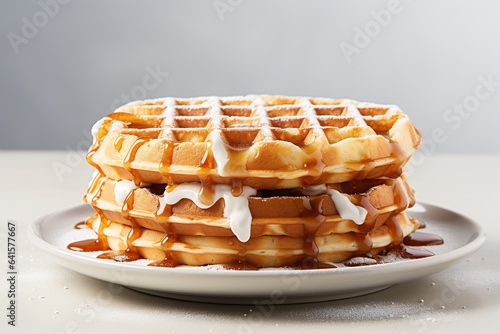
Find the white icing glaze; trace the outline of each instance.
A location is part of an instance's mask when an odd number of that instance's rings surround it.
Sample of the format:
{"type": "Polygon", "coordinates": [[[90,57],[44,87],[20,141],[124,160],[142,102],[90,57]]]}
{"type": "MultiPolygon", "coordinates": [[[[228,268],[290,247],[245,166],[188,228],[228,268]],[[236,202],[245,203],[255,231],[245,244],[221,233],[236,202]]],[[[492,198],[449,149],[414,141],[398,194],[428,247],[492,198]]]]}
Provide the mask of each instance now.
{"type": "Polygon", "coordinates": [[[240,196],[233,196],[231,192],[231,185],[219,184],[214,185],[214,195],[212,201],[207,204],[201,202],[199,196],[202,186],[200,183],[184,183],[178,185],[170,192],[165,191],[163,195],[159,200],[160,205],[156,214],[162,214],[167,204],[172,205],[185,198],[190,200],[200,208],[205,209],[209,208],[216,203],[219,199],[223,198],[225,203],[224,215],[230,222],[231,230],[240,241],[244,242],[248,241],[250,237],[252,216],[251,215],[248,203],[248,197],[252,196],[256,194],[256,189],[244,185],[240,196]]]}
{"type": "Polygon", "coordinates": [[[112,121],[111,126],[111,130],[115,130],[124,128],[125,126],[123,122],[119,121],[112,121]]]}
{"type": "Polygon", "coordinates": [[[307,210],[311,211],[312,209],[311,202],[310,204],[310,199],[308,198],[303,198],[303,205],[307,210]]]}
{"type": "Polygon", "coordinates": [[[302,193],[303,194],[309,196],[316,196],[321,194],[325,194],[327,189],[326,185],[322,184],[318,185],[311,185],[300,190],[302,193]]]}
{"type": "Polygon", "coordinates": [[[92,126],[91,131],[91,132],[93,139],[93,143],[95,143],[97,139],[97,136],[99,129],[102,125],[104,121],[104,118],[103,118],[99,120],[92,126]]]}
{"type": "Polygon", "coordinates": [[[232,196],[230,186],[225,186],[229,189],[224,190],[224,196],[225,204],[224,215],[230,219],[230,224],[232,232],[235,234],[240,241],[245,242],[250,240],[252,215],[249,208],[248,197],[256,194],[256,190],[250,187],[243,187],[243,192],[239,197],[232,196]]]}
{"type": "Polygon", "coordinates": [[[367,210],[361,206],[357,206],[350,202],[348,198],[343,195],[338,191],[333,189],[328,189],[327,192],[331,197],[333,201],[340,216],[344,219],[349,219],[353,221],[358,225],[362,225],[363,224],[367,214],[367,210]]]}
{"type": "Polygon", "coordinates": [[[126,198],[131,191],[138,188],[133,181],[125,180],[121,180],[116,183],[114,190],[115,200],[118,204],[123,205],[126,198]]]}
{"type": "Polygon", "coordinates": [[[223,176],[227,176],[227,173],[225,171],[225,167],[229,160],[228,153],[226,150],[225,144],[222,142],[220,130],[214,130],[210,132],[211,147],[213,155],[216,162],[219,175],[223,176]]]}
{"type": "Polygon", "coordinates": [[[330,195],[341,218],[353,220],[358,226],[363,224],[367,214],[367,210],[363,207],[354,205],[346,196],[342,195],[339,191],[332,189],[327,189],[326,185],[320,184],[322,185],[315,185],[309,186],[301,190],[304,195],[311,196],[316,196],[322,194],[328,194],[330,195]]]}
{"type": "Polygon", "coordinates": [[[213,97],[208,100],[209,108],[209,115],[211,118],[212,126],[212,130],[209,136],[210,137],[211,147],[212,153],[217,165],[218,174],[222,176],[228,176],[225,170],[225,167],[229,160],[228,151],[227,153],[226,146],[222,139],[222,134],[220,129],[221,125],[221,117],[220,102],[217,97],[213,97]]]}
{"type": "MultiPolygon", "coordinates": [[[[92,127],[91,129],[91,133],[93,138],[93,143],[96,143],[99,130],[102,126],[105,120],[109,120],[109,118],[108,117],[104,117],[96,122],[92,127]]],[[[123,122],[113,120],[111,123],[111,128],[109,129],[114,130],[121,129],[125,127],[123,123],[123,122]]]]}

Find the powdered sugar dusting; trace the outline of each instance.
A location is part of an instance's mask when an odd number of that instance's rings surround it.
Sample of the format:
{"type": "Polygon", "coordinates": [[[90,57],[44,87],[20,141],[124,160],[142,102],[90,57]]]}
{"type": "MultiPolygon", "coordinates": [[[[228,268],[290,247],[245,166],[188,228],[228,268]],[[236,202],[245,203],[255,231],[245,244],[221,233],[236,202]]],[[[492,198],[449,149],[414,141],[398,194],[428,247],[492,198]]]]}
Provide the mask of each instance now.
{"type": "Polygon", "coordinates": [[[344,265],[347,266],[355,266],[370,265],[377,264],[377,260],[373,259],[374,258],[362,257],[354,257],[344,262],[344,265]]]}
{"type": "Polygon", "coordinates": [[[256,98],[252,105],[255,109],[256,114],[259,116],[260,122],[259,126],[261,127],[261,132],[264,138],[267,139],[271,139],[272,135],[270,128],[269,120],[267,116],[266,112],[264,108],[265,103],[264,102],[261,98],[256,98]]]}

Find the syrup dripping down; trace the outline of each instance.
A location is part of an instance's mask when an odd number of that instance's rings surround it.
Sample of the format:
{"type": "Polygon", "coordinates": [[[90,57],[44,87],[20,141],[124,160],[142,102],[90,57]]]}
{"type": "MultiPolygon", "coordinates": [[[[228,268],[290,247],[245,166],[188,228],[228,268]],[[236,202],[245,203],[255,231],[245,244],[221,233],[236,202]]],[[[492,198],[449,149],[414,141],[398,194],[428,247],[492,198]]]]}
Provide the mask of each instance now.
{"type": "Polygon", "coordinates": [[[99,147],[97,144],[94,148],[89,149],[89,151],[86,156],[86,159],[87,163],[97,170],[100,174],[104,174],[101,167],[96,163],[94,162],[93,158],[95,154],[96,154],[99,147]]]}
{"type": "Polygon", "coordinates": [[[388,246],[388,248],[392,248],[397,247],[402,244],[403,240],[404,237],[403,232],[399,224],[396,222],[394,217],[391,217],[386,223],[392,241],[388,246]]]}
{"type": "Polygon", "coordinates": [[[204,156],[200,162],[197,173],[199,180],[202,186],[198,195],[199,201],[205,205],[209,205],[212,203],[215,196],[215,188],[212,182],[212,179],[210,174],[214,166],[214,159],[213,154],[211,150],[207,150],[204,156]]]}
{"type": "Polygon", "coordinates": [[[240,196],[243,192],[243,179],[239,178],[234,178],[232,179],[232,183],[231,192],[232,196],[236,197],[240,196]]]}
{"type": "Polygon", "coordinates": [[[96,163],[94,161],[94,155],[96,154],[109,130],[111,123],[111,118],[104,118],[101,126],[98,128],[94,143],[93,143],[88,152],[86,156],[86,160],[88,164],[95,168],[100,174],[104,174],[101,167],[96,163]]]}
{"type": "Polygon", "coordinates": [[[109,248],[107,244],[99,239],[84,239],[86,240],[82,240],[70,243],[67,247],[70,250],[80,252],[89,252],[100,251],[109,250],[109,248]]]}
{"type": "Polygon", "coordinates": [[[166,143],[165,146],[162,157],[159,167],[160,173],[165,177],[167,181],[167,185],[173,185],[174,183],[172,179],[172,177],[169,171],[172,162],[175,145],[174,143],[166,143]]]}
{"type": "MultiPolygon", "coordinates": [[[[96,209],[96,214],[88,219],[85,224],[90,227],[94,223],[96,219],[100,219],[99,223],[98,234],[96,239],[87,239],[73,242],[68,245],[67,248],[74,251],[83,252],[88,252],[109,250],[110,249],[103,231],[108,226],[109,222],[103,215],[101,210],[96,209]]],[[[102,189],[103,178],[97,178],[92,181],[89,187],[88,194],[95,194],[91,199],[92,206],[95,206],[101,195],[102,189]]],[[[74,227],[79,226],[80,223],[77,223],[74,227]]]]}
{"type": "Polygon", "coordinates": [[[302,187],[306,187],[316,182],[323,175],[323,170],[326,165],[323,160],[321,149],[321,145],[313,143],[301,147],[306,156],[306,160],[304,162],[303,169],[308,173],[300,178],[300,182],[302,187]]]}
{"type": "MultiPolygon", "coordinates": [[[[67,245],[67,249],[74,251],[81,252],[87,252],[104,251],[110,249],[105,238],[103,236],[102,232],[107,224],[107,220],[105,218],[101,218],[99,228],[99,232],[97,238],[93,239],[86,239],[73,242],[67,245]]],[[[95,219],[97,217],[93,216],[91,219],[95,219]]],[[[75,227],[80,224],[81,223],[76,223],[75,227]]]]}
{"type": "Polygon", "coordinates": [[[322,215],[322,201],[318,203],[311,203],[310,198],[304,198],[304,206],[305,210],[299,215],[303,220],[304,235],[303,240],[303,247],[304,255],[298,266],[301,269],[317,269],[319,264],[317,258],[319,250],[315,241],[317,229],[321,226],[326,217],[322,215]]]}
{"type": "MultiPolygon", "coordinates": [[[[136,253],[137,249],[134,245],[134,241],[140,237],[142,233],[142,229],[133,217],[130,215],[130,211],[134,208],[134,204],[135,194],[136,189],[132,189],[134,190],[130,191],[125,199],[121,210],[122,216],[128,220],[131,224],[131,228],[126,238],[126,244],[127,248],[124,252],[132,253],[132,252],[136,253]]],[[[133,257],[135,256],[128,254],[133,257]]],[[[137,259],[139,256],[137,254],[137,259]]]]}
{"type": "Polygon", "coordinates": [[[137,153],[140,148],[151,140],[151,138],[138,138],[131,146],[125,157],[123,161],[123,166],[133,177],[133,179],[136,185],[138,185],[142,182],[142,178],[140,174],[137,170],[132,168],[131,166],[135,159],[137,153]]]}
{"type": "Polygon", "coordinates": [[[152,262],[147,266],[164,267],[169,267],[169,268],[178,266],[179,264],[173,251],[172,250],[174,244],[177,240],[176,236],[172,230],[171,224],[167,223],[165,227],[166,236],[164,238],[161,242],[161,247],[164,251],[164,259],[159,261],[152,262]]]}

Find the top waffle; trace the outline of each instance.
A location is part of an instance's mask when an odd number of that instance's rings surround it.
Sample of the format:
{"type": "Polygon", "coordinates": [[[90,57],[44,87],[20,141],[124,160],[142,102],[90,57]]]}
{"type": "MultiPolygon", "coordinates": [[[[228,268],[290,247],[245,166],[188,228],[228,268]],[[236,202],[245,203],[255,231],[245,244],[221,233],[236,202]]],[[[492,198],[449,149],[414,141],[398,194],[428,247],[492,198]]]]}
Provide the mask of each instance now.
{"type": "Polygon", "coordinates": [[[396,106],[361,103],[350,100],[340,100],[317,98],[270,96],[231,97],[169,98],[132,102],[97,122],[93,129],[94,141],[87,158],[90,163],[105,175],[113,179],[124,179],[133,180],[137,183],[162,183],[204,182],[246,185],[260,189],[290,188],[318,184],[345,182],[350,180],[399,176],[402,168],[420,144],[421,137],[408,117],[396,106]]]}

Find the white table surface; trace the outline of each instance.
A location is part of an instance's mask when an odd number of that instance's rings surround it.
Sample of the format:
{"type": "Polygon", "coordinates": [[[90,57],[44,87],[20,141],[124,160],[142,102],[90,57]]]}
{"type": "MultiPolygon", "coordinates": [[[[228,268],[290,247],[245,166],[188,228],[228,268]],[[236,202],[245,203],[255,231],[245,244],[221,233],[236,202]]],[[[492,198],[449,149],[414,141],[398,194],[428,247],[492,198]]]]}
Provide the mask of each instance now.
{"type": "Polygon", "coordinates": [[[394,286],[374,294],[348,299],[328,302],[276,306],[263,316],[255,314],[259,311],[249,305],[222,305],[188,302],[156,297],[117,287],[110,288],[107,283],[78,274],[55,264],[52,258],[39,250],[27,238],[28,225],[37,218],[50,212],[81,202],[92,171],[85,163],[83,152],[62,151],[56,152],[0,151],[0,242],[3,273],[7,273],[7,221],[14,221],[17,226],[17,268],[18,272],[16,328],[7,325],[8,288],[6,278],[1,279],[0,291],[2,312],[0,329],[1,333],[139,333],[140,329],[147,333],[308,333],[426,333],[431,332],[468,333],[500,333],[500,216],[497,211],[500,207],[500,178],[497,173],[500,165],[500,156],[450,155],[432,155],[421,161],[410,176],[410,183],[415,189],[418,200],[438,205],[466,215],[483,225],[487,235],[487,241],[479,251],[449,269],[431,276],[394,286]],[[442,308],[429,302],[445,295],[445,302],[442,308]],[[454,291],[453,298],[449,298],[450,288],[454,291]],[[102,294],[106,289],[114,292],[102,294]]]}

